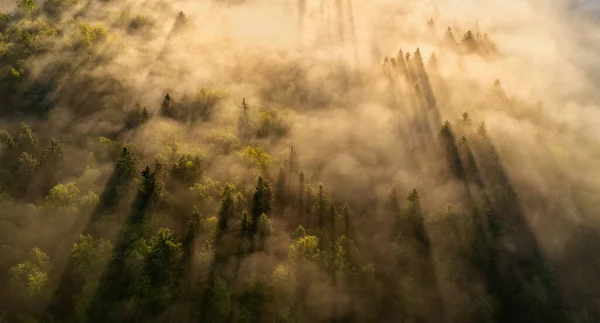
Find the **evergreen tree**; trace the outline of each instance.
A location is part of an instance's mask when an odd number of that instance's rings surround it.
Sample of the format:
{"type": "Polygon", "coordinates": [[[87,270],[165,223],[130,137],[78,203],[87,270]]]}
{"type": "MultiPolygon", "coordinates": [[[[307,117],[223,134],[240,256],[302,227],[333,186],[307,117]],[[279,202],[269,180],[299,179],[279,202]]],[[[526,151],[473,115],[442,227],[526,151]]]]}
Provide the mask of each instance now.
{"type": "Polygon", "coordinates": [[[143,124],[147,122],[151,119],[152,115],[150,113],[146,108],[147,107],[143,107],[139,113],[138,122],[139,125],[143,124]]]}
{"type": "Polygon", "coordinates": [[[252,131],[250,122],[249,107],[247,103],[245,98],[242,99],[241,111],[238,122],[238,134],[241,139],[246,140],[250,139],[252,131]]]}
{"type": "Polygon", "coordinates": [[[430,70],[437,70],[437,69],[439,66],[439,64],[436,53],[434,52],[432,52],[428,61],[428,66],[430,70]]]}
{"type": "Polygon", "coordinates": [[[421,49],[417,48],[413,56],[413,63],[418,76],[422,77],[426,75],[426,72],[422,56],[421,55],[420,50],[421,49]]]}
{"type": "Polygon", "coordinates": [[[137,159],[135,155],[131,152],[129,148],[123,147],[117,158],[115,168],[115,175],[117,179],[120,183],[123,183],[132,179],[133,179],[136,173],[137,163],[137,159]]]}
{"type": "Polygon", "coordinates": [[[268,217],[266,214],[262,214],[259,221],[258,226],[258,251],[264,251],[266,246],[266,241],[269,236],[274,232],[274,228],[272,222],[268,217]]]}
{"type": "Polygon", "coordinates": [[[259,176],[255,189],[253,196],[251,213],[252,217],[253,232],[256,233],[256,227],[260,220],[261,214],[268,214],[271,212],[274,202],[274,194],[271,185],[268,180],[267,180],[261,176],[259,176]]]}
{"type": "Polygon", "coordinates": [[[471,30],[468,30],[463,37],[461,44],[467,52],[471,52],[477,50],[477,42],[471,30]]]}
{"type": "Polygon", "coordinates": [[[409,223],[409,228],[410,232],[407,232],[407,236],[411,236],[417,239],[421,244],[423,246],[427,248],[429,247],[429,243],[424,223],[423,215],[421,210],[420,201],[420,197],[416,189],[412,189],[409,193],[406,199],[407,205],[406,212],[406,216],[409,223]]]}
{"type": "Polygon", "coordinates": [[[174,103],[169,93],[167,93],[164,97],[161,104],[160,111],[162,115],[167,117],[174,118],[175,118],[175,110],[174,103]]]}
{"type": "Polygon", "coordinates": [[[448,27],[444,36],[444,43],[450,46],[456,46],[456,39],[452,30],[451,27],[448,27]]]}
{"type": "Polygon", "coordinates": [[[446,158],[449,169],[453,175],[459,179],[464,179],[465,177],[463,166],[458,152],[454,135],[450,122],[446,120],[443,124],[438,134],[439,140],[446,158]]]}

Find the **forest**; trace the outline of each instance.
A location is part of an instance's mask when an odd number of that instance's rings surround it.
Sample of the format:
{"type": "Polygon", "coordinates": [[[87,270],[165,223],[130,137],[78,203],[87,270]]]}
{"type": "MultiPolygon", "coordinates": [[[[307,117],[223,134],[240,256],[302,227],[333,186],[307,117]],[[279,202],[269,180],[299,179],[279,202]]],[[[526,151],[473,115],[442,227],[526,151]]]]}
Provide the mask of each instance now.
{"type": "Polygon", "coordinates": [[[600,22],[588,13],[575,10],[564,1],[491,0],[484,3],[454,0],[408,1],[368,0],[5,0],[0,11],[0,323],[103,322],[360,322],[453,323],[530,322],[583,323],[600,322],[600,177],[598,58],[600,22]]]}

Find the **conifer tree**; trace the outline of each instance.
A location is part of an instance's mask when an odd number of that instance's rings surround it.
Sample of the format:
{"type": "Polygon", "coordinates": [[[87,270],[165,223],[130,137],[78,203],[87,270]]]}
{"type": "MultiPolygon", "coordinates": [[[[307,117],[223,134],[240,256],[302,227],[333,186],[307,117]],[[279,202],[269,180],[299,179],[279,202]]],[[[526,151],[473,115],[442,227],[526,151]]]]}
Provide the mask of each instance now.
{"type": "Polygon", "coordinates": [[[437,69],[439,66],[438,60],[437,56],[435,52],[432,52],[428,61],[428,66],[430,70],[437,70],[437,69]]]}
{"type": "Polygon", "coordinates": [[[456,39],[452,30],[451,27],[448,27],[444,36],[444,43],[450,46],[456,46],[456,39]]]}
{"type": "Polygon", "coordinates": [[[423,214],[422,213],[420,203],[420,197],[416,189],[412,189],[409,193],[406,199],[407,203],[406,217],[407,217],[410,226],[409,229],[413,232],[409,232],[409,235],[416,238],[423,246],[427,248],[429,244],[426,231],[424,224],[423,214]]]}
{"type": "Polygon", "coordinates": [[[115,168],[115,173],[117,180],[121,183],[123,183],[134,178],[136,171],[137,163],[137,159],[133,153],[127,147],[123,147],[117,158],[115,168]]]}
{"type": "Polygon", "coordinates": [[[271,212],[274,202],[274,193],[272,189],[271,185],[268,180],[267,180],[261,176],[259,176],[255,189],[253,196],[251,213],[252,217],[252,224],[253,232],[256,232],[256,226],[260,220],[261,214],[268,214],[271,212]]]}
{"type": "Polygon", "coordinates": [[[147,122],[151,119],[152,115],[151,114],[147,109],[146,107],[143,107],[140,112],[139,115],[138,120],[138,124],[143,124],[147,122]]]}
{"type": "Polygon", "coordinates": [[[243,140],[248,140],[252,132],[250,121],[249,108],[245,98],[242,98],[241,111],[239,118],[237,128],[238,126],[238,136],[243,140]]]}
{"type": "Polygon", "coordinates": [[[471,52],[477,50],[477,43],[475,37],[472,32],[471,30],[468,30],[463,37],[461,43],[467,52],[471,52]]]}
{"type": "Polygon", "coordinates": [[[460,156],[458,152],[454,135],[450,122],[446,120],[443,124],[439,132],[438,137],[447,161],[449,169],[454,176],[460,179],[464,179],[464,171],[460,156]]]}
{"type": "Polygon", "coordinates": [[[419,48],[417,48],[413,56],[413,60],[412,60],[415,67],[415,71],[417,72],[418,77],[423,77],[426,73],[424,64],[422,56],[419,48]]]}
{"type": "Polygon", "coordinates": [[[173,118],[175,117],[174,104],[174,103],[169,93],[167,93],[164,97],[161,103],[160,111],[162,115],[168,117],[173,118]]]}

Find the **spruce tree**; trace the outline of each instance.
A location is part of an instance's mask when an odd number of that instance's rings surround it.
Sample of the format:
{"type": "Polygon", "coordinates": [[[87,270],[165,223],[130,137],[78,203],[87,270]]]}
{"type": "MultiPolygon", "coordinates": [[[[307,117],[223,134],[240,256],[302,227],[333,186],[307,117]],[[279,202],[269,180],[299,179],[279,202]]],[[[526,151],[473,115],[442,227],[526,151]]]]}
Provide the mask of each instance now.
{"type": "Polygon", "coordinates": [[[164,97],[161,103],[160,111],[162,115],[168,117],[173,118],[175,117],[174,104],[174,103],[169,93],[167,93],[164,97]]]}
{"type": "Polygon", "coordinates": [[[272,189],[271,185],[268,180],[267,180],[261,176],[258,179],[253,196],[251,213],[252,219],[252,224],[253,232],[256,233],[256,227],[259,222],[260,218],[262,214],[268,214],[271,212],[274,202],[274,193],[272,189]]]}
{"type": "Polygon", "coordinates": [[[456,39],[452,30],[451,27],[448,27],[444,36],[444,43],[450,46],[456,46],[456,39]]]}

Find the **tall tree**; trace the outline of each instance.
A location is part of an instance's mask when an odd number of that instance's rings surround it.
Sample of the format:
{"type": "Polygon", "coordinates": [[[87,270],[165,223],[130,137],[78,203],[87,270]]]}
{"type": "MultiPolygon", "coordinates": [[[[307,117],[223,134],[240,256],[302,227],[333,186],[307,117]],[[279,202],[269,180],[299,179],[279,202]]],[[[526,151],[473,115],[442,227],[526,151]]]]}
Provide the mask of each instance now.
{"type": "Polygon", "coordinates": [[[274,194],[270,182],[261,176],[259,176],[255,189],[253,196],[251,213],[252,217],[253,227],[253,232],[256,232],[256,227],[260,220],[261,214],[268,214],[271,212],[274,202],[274,194]]]}

